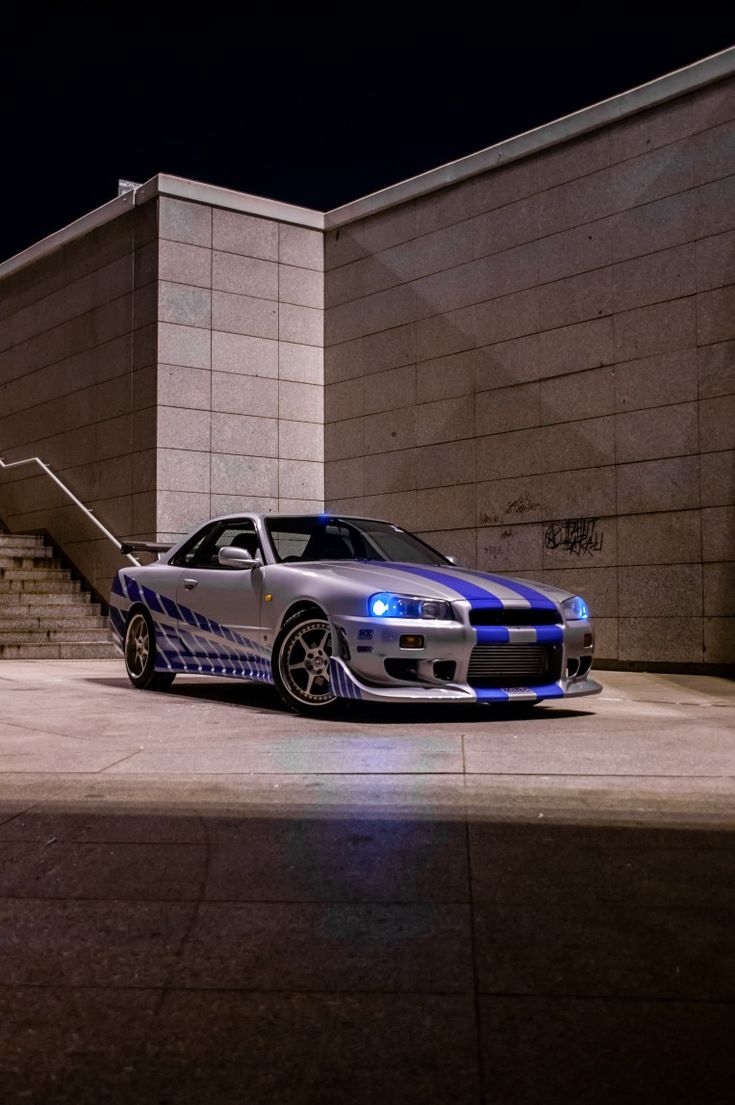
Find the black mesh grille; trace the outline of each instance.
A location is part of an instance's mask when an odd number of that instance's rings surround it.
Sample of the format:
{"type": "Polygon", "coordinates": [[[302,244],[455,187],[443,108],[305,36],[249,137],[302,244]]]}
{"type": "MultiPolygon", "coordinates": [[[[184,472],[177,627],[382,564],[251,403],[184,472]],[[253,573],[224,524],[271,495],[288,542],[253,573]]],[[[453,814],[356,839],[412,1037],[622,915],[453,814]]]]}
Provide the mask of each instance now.
{"type": "Polygon", "coordinates": [[[530,607],[532,608],[506,608],[472,609],[470,613],[470,624],[474,626],[505,625],[518,626],[530,626],[562,624],[561,614],[557,610],[530,607]]]}
{"type": "Polygon", "coordinates": [[[500,687],[529,686],[556,681],[560,675],[562,652],[561,646],[555,645],[499,643],[501,644],[478,644],[472,651],[468,673],[468,684],[477,687],[500,687]]]}

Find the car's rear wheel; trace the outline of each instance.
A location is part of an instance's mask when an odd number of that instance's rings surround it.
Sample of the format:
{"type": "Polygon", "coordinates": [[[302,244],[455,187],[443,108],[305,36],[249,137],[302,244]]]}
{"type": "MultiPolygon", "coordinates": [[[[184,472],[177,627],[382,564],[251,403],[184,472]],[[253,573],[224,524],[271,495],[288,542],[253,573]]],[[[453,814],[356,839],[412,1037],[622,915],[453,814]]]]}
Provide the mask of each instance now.
{"type": "Polygon", "coordinates": [[[275,643],[274,680],[282,699],[289,708],[305,715],[316,716],[332,713],[339,707],[340,701],[334,693],[331,682],[330,666],[331,650],[331,628],[327,619],[318,613],[310,614],[297,614],[285,624],[275,643]]]}
{"type": "Polygon", "coordinates": [[[155,672],[156,656],[155,631],[150,615],[143,608],[136,608],[131,613],[127,621],[123,649],[127,674],[132,684],[138,689],[161,690],[168,688],[176,677],[174,672],[155,672]]]}

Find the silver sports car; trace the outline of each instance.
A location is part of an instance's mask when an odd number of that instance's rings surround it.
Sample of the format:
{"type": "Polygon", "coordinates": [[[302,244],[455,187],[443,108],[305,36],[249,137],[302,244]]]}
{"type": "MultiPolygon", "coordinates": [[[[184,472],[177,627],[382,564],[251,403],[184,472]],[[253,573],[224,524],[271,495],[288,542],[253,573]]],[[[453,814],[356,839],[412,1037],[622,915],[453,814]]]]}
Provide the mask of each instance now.
{"type": "Polygon", "coordinates": [[[123,551],[145,548],[160,554],[153,564],[122,569],[114,581],[109,615],[133,686],[151,689],[168,687],[179,672],[233,677],[274,684],[289,707],[305,714],[326,713],[346,698],[374,702],[525,702],[598,693],[602,688],[590,678],[594,636],[585,600],[553,587],[459,567],[417,537],[388,522],[337,515],[263,515],[250,513],[213,518],[175,546],[127,545],[123,551]]]}

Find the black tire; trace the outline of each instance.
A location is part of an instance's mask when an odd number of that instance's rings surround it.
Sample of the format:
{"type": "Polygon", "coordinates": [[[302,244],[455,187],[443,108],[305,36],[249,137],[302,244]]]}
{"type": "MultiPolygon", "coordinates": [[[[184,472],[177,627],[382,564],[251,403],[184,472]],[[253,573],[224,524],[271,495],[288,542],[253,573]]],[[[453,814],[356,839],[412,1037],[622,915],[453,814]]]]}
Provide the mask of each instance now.
{"type": "Polygon", "coordinates": [[[136,607],[130,613],[127,620],[123,648],[123,652],[128,678],[134,687],[145,690],[164,690],[172,685],[176,673],[155,671],[156,653],[155,632],[152,620],[147,610],[142,607],[136,607]]]}
{"type": "Polygon", "coordinates": [[[343,703],[332,691],[330,675],[329,659],[331,655],[331,626],[323,614],[314,612],[310,614],[297,614],[285,623],[275,642],[273,654],[273,674],[276,687],[284,703],[293,711],[305,716],[326,716],[338,712],[343,703]]]}

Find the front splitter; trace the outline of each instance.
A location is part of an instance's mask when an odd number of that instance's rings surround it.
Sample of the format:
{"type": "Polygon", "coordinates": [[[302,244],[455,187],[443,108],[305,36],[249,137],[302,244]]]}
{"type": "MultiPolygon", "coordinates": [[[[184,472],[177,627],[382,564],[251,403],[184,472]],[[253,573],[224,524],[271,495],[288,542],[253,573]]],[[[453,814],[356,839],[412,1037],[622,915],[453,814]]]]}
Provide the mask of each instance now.
{"type": "Polygon", "coordinates": [[[412,703],[423,702],[439,703],[508,702],[534,702],[542,700],[584,696],[600,693],[603,688],[591,678],[571,683],[566,687],[560,682],[530,687],[500,688],[474,688],[466,684],[448,684],[444,686],[370,686],[360,681],[341,659],[332,657],[331,661],[330,674],[333,689],[339,697],[370,702],[412,703]]]}

